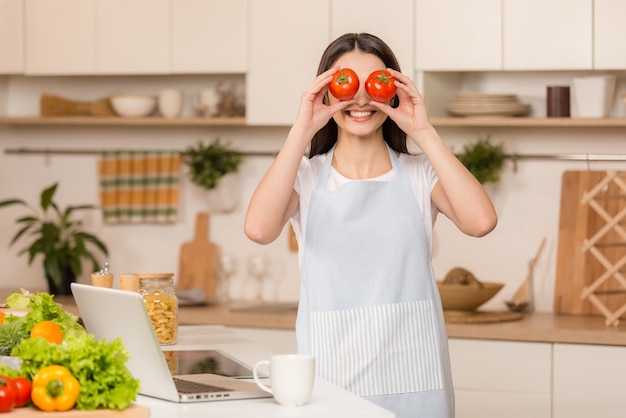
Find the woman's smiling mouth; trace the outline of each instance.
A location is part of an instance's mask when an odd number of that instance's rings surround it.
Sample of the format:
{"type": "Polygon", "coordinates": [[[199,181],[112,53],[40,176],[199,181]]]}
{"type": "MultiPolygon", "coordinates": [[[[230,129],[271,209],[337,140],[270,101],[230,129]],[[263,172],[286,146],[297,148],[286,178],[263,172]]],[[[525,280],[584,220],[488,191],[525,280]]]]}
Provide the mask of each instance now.
{"type": "Polygon", "coordinates": [[[361,111],[350,110],[346,111],[346,113],[350,118],[355,119],[367,119],[371,117],[375,112],[373,111],[361,111]]]}

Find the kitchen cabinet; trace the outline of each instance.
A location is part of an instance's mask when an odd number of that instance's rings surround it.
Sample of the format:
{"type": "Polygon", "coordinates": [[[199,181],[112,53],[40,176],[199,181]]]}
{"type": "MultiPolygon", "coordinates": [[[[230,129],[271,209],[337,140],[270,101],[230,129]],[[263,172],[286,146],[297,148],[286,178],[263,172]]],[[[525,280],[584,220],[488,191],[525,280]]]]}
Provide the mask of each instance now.
{"type": "Polygon", "coordinates": [[[164,74],[170,72],[170,0],[98,0],[96,18],[96,69],[98,74],[164,74]]]}
{"type": "Polygon", "coordinates": [[[331,40],[336,38],[346,33],[359,32],[366,32],[377,36],[384,40],[391,48],[395,54],[404,73],[412,77],[414,73],[414,59],[413,32],[414,0],[398,0],[393,3],[393,9],[387,9],[381,5],[380,0],[332,0],[330,13],[331,27],[331,40]],[[381,18],[381,15],[393,15],[393,18],[381,18]]]}
{"type": "Polygon", "coordinates": [[[566,70],[589,69],[593,67],[592,59],[593,27],[592,29],[593,0],[503,0],[503,70],[566,70]]]}
{"type": "Polygon", "coordinates": [[[61,0],[53,2],[45,0],[26,0],[26,10],[26,75],[96,75],[198,73],[245,73],[247,66],[247,0],[220,2],[205,0],[61,0]]]}
{"type": "Polygon", "coordinates": [[[0,2],[0,74],[16,74],[23,73],[24,67],[23,60],[24,40],[23,9],[23,0],[6,0],[0,2]]]}
{"type": "Polygon", "coordinates": [[[553,418],[586,418],[591,417],[614,418],[623,417],[626,410],[626,398],[623,391],[626,386],[626,347],[612,346],[600,346],[576,344],[554,344],[554,371],[553,418]]]}
{"type": "Polygon", "coordinates": [[[421,70],[428,71],[447,71],[500,70],[502,65],[502,0],[474,0],[470,2],[463,0],[416,0],[415,13],[415,31],[416,67],[421,70]]]}
{"type": "Polygon", "coordinates": [[[294,122],[302,94],[314,80],[321,55],[329,42],[329,0],[308,1],[276,0],[255,0],[250,2],[249,70],[246,81],[246,118],[248,124],[259,125],[290,125],[294,122]]]}
{"type": "Polygon", "coordinates": [[[95,21],[97,9],[97,0],[25,0],[25,74],[30,75],[65,75],[94,74],[96,70],[96,32],[95,21]]]}
{"type": "Polygon", "coordinates": [[[551,418],[551,367],[552,345],[548,343],[538,343],[465,339],[451,338],[449,343],[453,380],[456,402],[456,418],[551,418]]]}
{"type": "Polygon", "coordinates": [[[172,48],[172,73],[182,74],[191,73],[243,73],[247,72],[248,48],[248,0],[230,0],[226,2],[211,0],[175,0],[171,2],[172,12],[172,32],[171,36],[172,48]]]}
{"type": "Polygon", "coordinates": [[[26,75],[85,75],[108,74],[156,74],[169,72],[169,0],[57,0],[53,2],[46,0],[26,0],[26,75]]]}
{"type": "Polygon", "coordinates": [[[626,26],[624,20],[626,13],[626,3],[622,0],[594,0],[594,69],[617,69],[622,70],[626,68],[626,53],[620,45],[620,40],[626,39],[626,26]]]}

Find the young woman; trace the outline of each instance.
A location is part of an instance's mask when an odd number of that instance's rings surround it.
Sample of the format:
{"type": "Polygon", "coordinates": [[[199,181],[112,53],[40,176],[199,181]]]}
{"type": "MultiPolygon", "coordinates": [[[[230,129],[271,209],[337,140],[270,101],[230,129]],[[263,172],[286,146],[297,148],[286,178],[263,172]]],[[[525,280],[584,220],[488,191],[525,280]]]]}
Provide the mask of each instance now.
{"type": "Polygon", "coordinates": [[[484,236],[495,227],[497,219],[492,203],[482,187],[450,151],[429,122],[423,100],[410,78],[401,73],[395,55],[384,42],[371,34],[345,34],[330,44],[322,56],[316,79],[302,95],[297,117],[280,152],[251,197],[244,228],[249,239],[261,244],[270,243],[278,237],[287,221],[291,221],[298,239],[301,274],[300,299],[296,329],[299,352],[316,354],[318,375],[395,412],[397,417],[454,417],[454,402],[443,314],[431,262],[433,224],[438,213],[444,213],[463,233],[476,237],[484,236]],[[387,68],[396,81],[397,95],[386,103],[373,102],[363,85],[371,72],[387,68]],[[357,94],[352,100],[340,101],[327,92],[334,73],[343,67],[354,70],[361,81],[357,94]],[[422,156],[407,154],[406,137],[420,148],[422,156]],[[309,158],[303,157],[310,145],[309,158]]]}

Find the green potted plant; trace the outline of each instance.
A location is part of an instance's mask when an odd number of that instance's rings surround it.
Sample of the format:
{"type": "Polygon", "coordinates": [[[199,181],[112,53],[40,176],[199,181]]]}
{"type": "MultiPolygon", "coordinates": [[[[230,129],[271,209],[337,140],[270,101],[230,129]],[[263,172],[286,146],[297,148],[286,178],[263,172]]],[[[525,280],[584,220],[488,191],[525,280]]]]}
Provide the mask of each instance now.
{"type": "Polygon", "coordinates": [[[476,178],[482,184],[490,182],[494,183],[499,181],[502,168],[504,163],[505,155],[501,144],[492,144],[488,136],[487,138],[480,138],[474,143],[465,145],[461,153],[456,154],[459,159],[463,164],[476,178]]]}
{"type": "Polygon", "coordinates": [[[38,254],[43,255],[43,262],[44,272],[48,282],[50,293],[57,295],[71,295],[70,285],[82,272],[81,260],[86,259],[92,262],[93,271],[99,271],[100,265],[94,253],[95,250],[108,257],[108,247],[96,236],[84,230],[82,221],[73,218],[74,213],[81,210],[95,209],[97,206],[89,205],[68,206],[62,210],[53,199],[59,183],[55,183],[42,191],[40,198],[39,208],[30,205],[22,199],[9,199],[0,201],[0,208],[13,205],[20,205],[30,209],[31,213],[17,219],[16,223],[21,227],[10,242],[11,246],[21,239],[27,237],[31,239],[30,243],[20,251],[18,255],[27,254],[30,266],[38,254]]]}
{"type": "Polygon", "coordinates": [[[207,144],[200,140],[195,144],[186,148],[183,155],[183,161],[189,170],[189,177],[192,183],[208,191],[208,202],[212,210],[219,212],[228,212],[233,210],[238,202],[239,192],[237,172],[243,158],[242,154],[216,138],[207,144]]]}

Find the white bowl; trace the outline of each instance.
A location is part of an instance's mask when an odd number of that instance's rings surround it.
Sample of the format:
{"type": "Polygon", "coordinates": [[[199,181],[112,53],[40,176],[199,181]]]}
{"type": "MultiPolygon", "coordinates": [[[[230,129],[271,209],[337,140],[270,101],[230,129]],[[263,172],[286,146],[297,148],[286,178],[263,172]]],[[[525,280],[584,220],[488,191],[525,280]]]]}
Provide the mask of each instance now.
{"type": "Polygon", "coordinates": [[[157,101],[156,96],[150,95],[115,95],[110,97],[112,107],[116,114],[122,117],[144,117],[150,115],[155,109],[157,101]]]}

